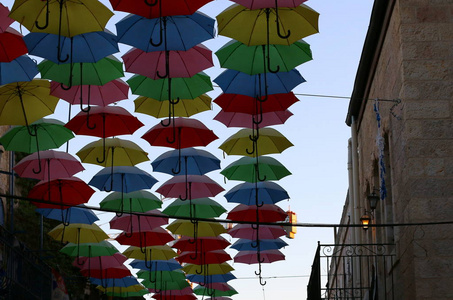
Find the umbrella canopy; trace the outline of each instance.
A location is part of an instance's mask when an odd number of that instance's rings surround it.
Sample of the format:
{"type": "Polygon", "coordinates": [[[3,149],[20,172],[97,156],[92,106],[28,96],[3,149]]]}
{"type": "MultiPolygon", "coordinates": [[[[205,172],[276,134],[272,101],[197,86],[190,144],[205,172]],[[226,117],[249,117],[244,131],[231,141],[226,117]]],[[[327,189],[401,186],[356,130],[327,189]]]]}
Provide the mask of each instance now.
{"type": "Polygon", "coordinates": [[[215,170],[220,169],[220,160],[208,151],[192,148],[185,148],[178,150],[172,150],[164,153],[157,157],[151,164],[153,168],[153,171],[165,173],[171,175],[181,174],[196,175],[202,175],[215,170]]]}
{"type": "Polygon", "coordinates": [[[64,246],[60,251],[60,252],[73,257],[79,256],[88,257],[109,256],[113,255],[119,251],[108,241],[102,241],[98,243],[85,243],[81,244],[69,243],[64,246]]]}
{"type": "Polygon", "coordinates": [[[16,151],[30,153],[36,152],[42,150],[46,150],[58,148],[66,142],[74,137],[72,131],[64,127],[62,122],[54,119],[41,119],[28,126],[19,126],[10,128],[0,139],[1,144],[9,151],[16,151]]]}
{"type": "Polygon", "coordinates": [[[248,206],[246,205],[240,204],[229,212],[227,218],[231,220],[237,221],[258,222],[273,222],[284,221],[287,216],[286,212],[279,207],[275,205],[271,204],[263,204],[263,206],[258,207],[255,205],[248,206]]]}
{"type": "Polygon", "coordinates": [[[175,257],[179,255],[171,248],[167,245],[161,245],[157,246],[146,247],[143,253],[140,247],[131,246],[126,249],[123,253],[126,257],[131,258],[150,261],[155,260],[167,260],[175,257]]]}
{"type": "Polygon", "coordinates": [[[257,264],[259,263],[258,258],[258,254],[260,259],[261,263],[271,263],[277,261],[285,260],[285,255],[281,252],[278,250],[264,250],[259,252],[259,255],[256,250],[254,251],[241,251],[237,253],[234,257],[234,262],[236,263],[253,264],[257,264]]]}
{"type": "Polygon", "coordinates": [[[68,178],[63,178],[46,181],[41,181],[30,190],[28,194],[28,198],[43,200],[47,202],[31,202],[39,208],[61,208],[65,209],[69,206],[73,206],[88,202],[90,198],[95,191],[82,180],[75,177],[68,178]]]}
{"type": "Polygon", "coordinates": [[[119,51],[116,36],[107,30],[102,31],[90,32],[80,34],[69,38],[55,34],[40,32],[33,32],[25,36],[24,40],[28,48],[30,54],[44,58],[58,64],[61,63],[61,58],[71,57],[71,63],[85,63],[89,62],[93,63],[98,61],[103,58],[119,51]]]}
{"type": "Polygon", "coordinates": [[[235,39],[249,46],[254,45],[277,44],[288,45],[292,44],[300,39],[318,32],[318,20],[320,14],[303,4],[294,8],[287,8],[283,7],[266,9],[260,9],[252,10],[238,4],[234,4],[226,9],[216,17],[218,22],[219,34],[225,36],[235,39]],[[280,31],[280,27],[290,32],[289,36],[284,36],[280,31]],[[278,26],[268,26],[270,21],[276,20],[278,26]]]}
{"type": "Polygon", "coordinates": [[[17,0],[14,4],[11,10],[10,17],[16,20],[26,27],[31,32],[44,32],[70,37],[87,32],[98,31],[103,31],[107,22],[114,15],[111,11],[99,1],[95,0],[61,1],[57,0],[39,1],[17,0]],[[48,6],[48,15],[46,12],[48,6]]]}
{"type": "Polygon", "coordinates": [[[141,212],[141,213],[155,209],[161,207],[162,201],[153,194],[147,191],[138,190],[136,191],[127,193],[115,192],[111,193],[100,202],[100,208],[119,212],[141,212]]]}
{"type": "Polygon", "coordinates": [[[168,56],[166,51],[145,52],[134,47],[122,56],[127,72],[129,72],[145,76],[154,79],[159,79],[166,74],[167,76],[172,78],[179,77],[191,77],[204,70],[213,66],[212,53],[208,48],[201,44],[193,47],[185,51],[168,51],[168,56]],[[168,66],[169,74],[165,73],[168,66]]]}
{"type": "Polygon", "coordinates": [[[53,81],[51,83],[51,95],[55,96],[64,100],[71,104],[80,104],[80,100],[84,104],[89,104],[102,106],[106,106],[115,102],[129,98],[128,97],[129,87],[125,82],[120,79],[116,79],[106,83],[103,85],[83,85],[73,86],[69,89],[64,89],[59,82],[53,81]]]}
{"type": "Polygon", "coordinates": [[[133,94],[144,96],[160,100],[172,100],[177,98],[184,99],[193,99],[200,96],[205,93],[213,90],[212,83],[209,76],[202,72],[199,73],[187,78],[172,78],[156,79],[156,80],[140,75],[134,75],[129,79],[127,81],[131,89],[133,94]],[[169,99],[169,93],[168,89],[169,85],[169,80],[171,80],[171,87],[170,92],[172,99],[169,99]]]}
{"type": "Polygon", "coordinates": [[[10,12],[8,8],[2,4],[0,4],[0,32],[3,32],[8,29],[8,27],[15,21],[9,17],[9,14],[10,12]]]}
{"type": "Polygon", "coordinates": [[[174,298],[180,300],[184,300],[188,299],[189,300],[194,298],[185,298],[188,296],[193,296],[193,291],[191,287],[186,287],[186,288],[179,290],[164,290],[157,292],[157,290],[155,295],[161,296],[160,297],[160,299],[167,299],[169,296],[172,300],[174,298]]]}
{"type": "Polygon", "coordinates": [[[10,62],[15,59],[21,56],[27,54],[28,50],[26,45],[21,34],[11,28],[4,32],[0,32],[0,62],[10,62]]]}
{"type": "MultiPolygon", "coordinates": [[[[183,268],[184,272],[188,274],[199,274],[210,275],[225,274],[235,270],[234,269],[234,268],[229,265],[230,264],[223,262],[225,263],[215,264],[207,264],[203,265],[189,264],[185,264],[183,268]]],[[[215,282],[213,281],[208,281],[211,282],[215,282]]]]}
{"type": "Polygon", "coordinates": [[[171,147],[177,149],[179,149],[197,146],[206,146],[218,138],[213,131],[208,129],[203,123],[196,119],[184,118],[175,118],[172,123],[172,126],[165,127],[160,123],[156,125],[146,132],[142,137],[153,146],[158,146],[171,147]],[[173,142],[168,139],[173,135],[174,139],[173,142]],[[171,128],[174,126],[175,129],[171,128]]]}
{"type": "MultiPolygon", "coordinates": [[[[260,239],[258,243],[259,243],[259,247],[260,251],[265,250],[273,250],[282,248],[286,246],[288,246],[288,244],[280,238],[276,238],[278,239],[260,239]]],[[[256,251],[257,247],[257,240],[243,239],[241,239],[237,241],[230,247],[232,248],[239,251],[256,251]]]]}
{"type": "Polygon", "coordinates": [[[234,295],[238,293],[235,289],[227,284],[227,286],[231,289],[227,290],[223,290],[225,289],[220,290],[216,289],[212,289],[208,287],[200,285],[199,285],[193,289],[195,290],[193,290],[196,295],[200,295],[203,296],[208,295],[216,299],[216,297],[220,296],[230,296],[234,295]]]}
{"type": "MultiPolygon", "coordinates": [[[[256,103],[256,98],[248,96],[236,94],[222,94],[213,101],[218,105],[226,112],[235,112],[251,114],[257,114],[256,103]]],[[[268,95],[267,100],[263,102],[260,102],[260,109],[263,113],[279,111],[284,111],[290,107],[293,104],[299,101],[295,95],[291,91],[290,93],[276,94],[268,95]]]]}
{"type": "Polygon", "coordinates": [[[243,113],[233,112],[226,112],[222,110],[213,118],[228,127],[253,128],[256,122],[260,123],[259,124],[260,128],[270,126],[283,124],[293,115],[289,110],[263,113],[259,114],[254,114],[252,115],[243,113]]]}
{"type": "Polygon", "coordinates": [[[142,229],[139,231],[134,231],[131,233],[123,232],[118,236],[115,239],[117,242],[123,245],[128,245],[140,247],[156,246],[160,245],[164,245],[174,240],[173,236],[168,233],[167,231],[160,227],[156,227],[152,229],[142,229]]]}
{"type": "Polygon", "coordinates": [[[220,249],[221,250],[204,251],[200,253],[193,251],[188,251],[180,253],[176,259],[178,261],[181,263],[187,263],[199,265],[212,264],[220,264],[232,259],[230,255],[224,250],[220,249]]]}
{"type": "MultiPolygon", "coordinates": [[[[233,1],[237,3],[250,9],[275,8],[275,0],[235,0],[233,1]]],[[[278,7],[296,7],[307,1],[308,0],[279,0],[278,3],[278,7]]],[[[226,300],[224,299],[217,299],[220,300],[226,300]]]]}
{"type": "Polygon", "coordinates": [[[172,258],[168,260],[152,260],[150,265],[146,265],[148,264],[143,260],[134,259],[130,264],[131,267],[143,270],[160,271],[172,271],[177,270],[182,268],[182,267],[179,262],[178,262],[173,258],[172,258]]]}
{"type": "Polygon", "coordinates": [[[84,224],[74,223],[68,225],[60,224],[48,232],[49,236],[56,240],[60,240],[63,242],[69,242],[78,244],[81,243],[97,243],[109,238],[109,236],[97,225],[95,223],[91,224],[84,224]]]}
{"type": "Polygon", "coordinates": [[[238,41],[232,40],[219,49],[216,54],[222,67],[239,71],[252,75],[261,73],[270,72],[269,69],[284,72],[288,72],[303,63],[312,60],[312,55],[309,44],[301,40],[289,45],[270,45],[248,46],[238,41]]]}
{"type": "Polygon", "coordinates": [[[209,218],[218,217],[227,211],[225,208],[215,201],[209,198],[197,198],[190,201],[184,201],[180,199],[175,200],[161,212],[171,217],[184,217],[205,218],[209,218]]]}
{"type": "Polygon", "coordinates": [[[109,191],[115,191],[125,193],[136,191],[143,189],[150,189],[158,181],[148,173],[134,166],[116,166],[114,167],[107,167],[95,174],[88,184],[97,188],[100,190],[109,191]]]}
{"type": "Polygon", "coordinates": [[[215,274],[205,275],[191,274],[187,275],[187,279],[192,282],[204,284],[205,283],[221,283],[221,282],[225,283],[236,278],[233,274],[229,273],[224,273],[226,274],[215,274]]]}
{"type": "Polygon", "coordinates": [[[208,197],[215,197],[216,195],[224,190],[221,186],[205,175],[178,175],[180,176],[175,176],[168,180],[159,187],[156,191],[166,197],[174,198],[187,199],[194,199],[208,197]]]}
{"type": "Polygon", "coordinates": [[[241,181],[252,182],[274,180],[279,180],[291,174],[288,169],[274,158],[266,156],[260,156],[259,159],[251,157],[243,157],[224,168],[220,173],[230,180],[237,180],[241,181]]]}
{"type": "Polygon", "coordinates": [[[99,278],[105,279],[108,278],[123,278],[127,276],[131,276],[132,275],[130,271],[126,266],[122,265],[122,266],[98,269],[84,269],[80,271],[82,275],[86,277],[99,278]]]}
{"type": "Polygon", "coordinates": [[[89,257],[81,257],[77,259],[73,262],[73,265],[81,269],[101,269],[106,268],[117,267],[122,265],[126,262],[127,258],[122,253],[117,252],[112,255],[99,256],[89,257]]]}
{"type": "Polygon", "coordinates": [[[169,116],[169,105],[172,105],[173,114],[177,117],[189,117],[196,114],[204,111],[211,110],[211,98],[205,94],[203,94],[193,99],[180,99],[175,103],[169,103],[169,101],[163,100],[159,100],[143,96],[139,97],[134,100],[135,108],[135,112],[146,114],[152,116],[156,118],[163,118],[169,116]]]}
{"type": "Polygon", "coordinates": [[[236,224],[234,227],[228,230],[228,234],[229,234],[234,238],[247,239],[251,240],[262,239],[276,239],[287,234],[286,233],[282,226],[274,225],[260,225],[258,232],[256,228],[250,224],[236,224]],[[257,238],[257,233],[259,234],[257,238]]]}
{"type": "Polygon", "coordinates": [[[182,252],[189,251],[195,251],[198,249],[202,249],[205,251],[219,250],[227,248],[231,243],[221,236],[203,237],[199,237],[195,240],[187,236],[183,236],[177,240],[172,246],[172,247],[177,249],[182,252]]]}
{"type": "Polygon", "coordinates": [[[126,44],[140,49],[146,52],[171,50],[176,51],[185,51],[195,46],[200,43],[213,38],[214,36],[214,26],[215,20],[200,12],[195,12],[194,14],[173,16],[165,18],[166,25],[162,24],[160,18],[149,19],[136,15],[130,14],[117,23],[116,23],[118,42],[126,44]],[[155,42],[150,43],[151,40],[155,42]]]}
{"type": "Polygon", "coordinates": [[[51,150],[44,151],[40,151],[39,156],[37,152],[29,155],[20,160],[13,169],[20,177],[31,178],[42,180],[51,180],[61,178],[70,177],[81,171],[85,170],[81,163],[72,155],[66,152],[51,150]]]}
{"type": "Polygon", "coordinates": [[[280,201],[285,200],[290,198],[287,192],[279,185],[273,182],[267,182],[262,182],[252,183],[246,182],[238,185],[229,190],[224,196],[227,200],[229,202],[239,203],[247,205],[252,205],[256,204],[256,199],[259,198],[259,205],[264,204],[274,204],[280,201]]]}
{"type": "Polygon", "coordinates": [[[145,279],[142,283],[144,285],[149,289],[153,291],[164,291],[177,290],[181,290],[190,287],[190,284],[185,279],[173,281],[157,281],[157,280],[153,282],[145,279]]]}
{"type": "Polygon", "coordinates": [[[125,214],[121,216],[115,216],[110,222],[110,229],[116,229],[123,230],[129,232],[134,232],[134,230],[146,231],[150,231],[160,226],[168,224],[168,217],[158,210],[152,210],[145,213],[149,215],[135,215],[125,214]]]}
{"type": "Polygon", "coordinates": [[[116,292],[106,291],[105,294],[106,295],[110,297],[114,297],[127,298],[132,297],[141,297],[147,294],[149,294],[149,291],[146,289],[142,289],[142,290],[135,292],[126,292],[124,291],[120,292],[116,292]]]}
{"type": "Polygon", "coordinates": [[[160,281],[158,282],[167,281],[185,281],[186,279],[184,272],[178,269],[179,270],[168,271],[156,270],[152,271],[142,270],[137,272],[137,277],[143,279],[145,279],[151,281],[160,281]]]}
{"type": "Polygon", "coordinates": [[[254,136],[253,130],[249,129],[242,129],[230,137],[221,144],[219,148],[229,155],[256,156],[255,150],[257,150],[259,155],[274,154],[282,152],[293,145],[289,140],[276,130],[272,128],[263,128],[259,130],[259,137],[256,142],[256,149],[253,149],[253,143],[249,136],[254,136]]]}
{"type": "Polygon", "coordinates": [[[104,287],[129,287],[135,285],[139,285],[139,283],[136,277],[132,276],[125,276],[127,277],[117,278],[90,278],[90,282],[93,284],[100,285],[104,287]]]}
{"type": "Polygon", "coordinates": [[[99,219],[93,211],[82,206],[75,207],[75,206],[63,210],[54,208],[41,208],[35,209],[38,213],[49,219],[52,219],[71,224],[73,223],[88,224],[92,224],[99,219]]]}
{"type": "Polygon", "coordinates": [[[174,234],[183,235],[192,237],[196,236],[195,235],[194,225],[196,228],[196,233],[197,239],[203,237],[214,237],[226,232],[226,229],[219,223],[215,222],[211,222],[199,221],[195,225],[189,220],[176,220],[167,226],[167,230],[171,231],[174,234]]]}
{"type": "Polygon", "coordinates": [[[50,85],[49,81],[40,79],[35,79],[31,81],[16,82],[0,86],[0,125],[27,125],[53,113],[58,102],[58,98],[50,95],[50,85]]]}
{"type": "Polygon", "coordinates": [[[0,85],[3,85],[11,83],[26,81],[31,81],[39,72],[36,63],[30,58],[26,55],[22,55],[9,62],[0,62],[0,85]]]}
{"type": "Polygon", "coordinates": [[[214,79],[214,82],[218,84],[224,93],[239,94],[251,97],[258,97],[275,94],[288,93],[301,83],[305,82],[305,80],[297,70],[294,69],[287,72],[270,73],[264,76],[263,74],[251,75],[234,70],[224,70],[219,76],[214,79]]]}
{"type": "Polygon", "coordinates": [[[114,10],[122,11],[127,12],[145,17],[150,19],[153,18],[157,18],[166,16],[181,15],[191,15],[204,5],[213,0],[175,0],[170,3],[166,1],[162,0],[155,1],[151,2],[130,0],[109,0],[114,10]],[[153,3],[153,5],[149,5],[149,3],[153,3]]]}

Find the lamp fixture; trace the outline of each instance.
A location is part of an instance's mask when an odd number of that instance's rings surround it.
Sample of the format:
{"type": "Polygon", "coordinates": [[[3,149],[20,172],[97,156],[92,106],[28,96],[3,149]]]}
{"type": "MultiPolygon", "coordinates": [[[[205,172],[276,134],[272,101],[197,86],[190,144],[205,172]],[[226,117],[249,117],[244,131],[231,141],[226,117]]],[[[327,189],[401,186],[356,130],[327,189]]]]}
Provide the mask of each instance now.
{"type": "Polygon", "coordinates": [[[362,225],[362,227],[365,231],[368,230],[370,224],[372,219],[371,216],[367,215],[367,214],[366,210],[365,213],[360,219],[360,221],[362,225]]]}
{"type": "Polygon", "coordinates": [[[374,192],[378,189],[373,189],[372,193],[367,196],[367,199],[369,203],[371,211],[373,211],[376,209],[379,199],[380,201],[380,196],[375,193],[377,192],[374,192]]]}

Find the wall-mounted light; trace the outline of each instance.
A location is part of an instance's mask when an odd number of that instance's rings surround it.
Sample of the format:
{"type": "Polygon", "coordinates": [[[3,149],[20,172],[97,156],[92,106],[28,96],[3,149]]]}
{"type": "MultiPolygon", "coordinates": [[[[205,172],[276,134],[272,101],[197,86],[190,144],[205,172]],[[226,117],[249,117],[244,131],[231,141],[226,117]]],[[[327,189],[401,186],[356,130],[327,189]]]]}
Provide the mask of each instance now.
{"type": "Polygon", "coordinates": [[[365,213],[360,219],[361,225],[362,223],[362,227],[364,230],[368,230],[370,224],[372,219],[371,216],[367,215],[367,214],[366,210],[365,213]]]}
{"type": "Polygon", "coordinates": [[[377,207],[378,201],[380,200],[380,196],[375,193],[375,190],[377,189],[373,189],[372,193],[367,196],[367,200],[370,206],[371,211],[374,211],[377,207]]]}

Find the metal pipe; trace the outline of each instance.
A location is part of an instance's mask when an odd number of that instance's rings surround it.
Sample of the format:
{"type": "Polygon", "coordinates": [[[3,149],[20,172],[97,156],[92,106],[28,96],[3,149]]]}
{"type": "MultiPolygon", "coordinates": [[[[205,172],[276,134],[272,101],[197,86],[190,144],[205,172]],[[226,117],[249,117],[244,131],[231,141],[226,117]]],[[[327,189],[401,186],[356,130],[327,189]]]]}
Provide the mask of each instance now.
{"type": "MultiPolygon", "coordinates": [[[[352,117],[351,130],[351,147],[352,169],[352,180],[353,184],[352,188],[353,197],[353,201],[352,205],[354,213],[353,216],[353,224],[360,224],[360,219],[361,209],[359,187],[359,169],[358,171],[359,165],[358,158],[357,125],[356,121],[354,117],[352,117]]],[[[354,228],[353,231],[354,235],[355,243],[361,243],[360,228],[354,228]]]]}

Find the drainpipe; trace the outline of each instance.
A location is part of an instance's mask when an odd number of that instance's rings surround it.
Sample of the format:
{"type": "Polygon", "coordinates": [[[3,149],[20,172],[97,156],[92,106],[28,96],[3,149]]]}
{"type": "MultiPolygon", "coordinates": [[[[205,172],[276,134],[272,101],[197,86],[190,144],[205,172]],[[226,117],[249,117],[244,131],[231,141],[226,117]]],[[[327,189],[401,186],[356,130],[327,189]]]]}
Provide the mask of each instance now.
{"type": "MultiPolygon", "coordinates": [[[[354,206],[355,208],[354,195],[353,191],[354,189],[353,174],[352,153],[352,138],[348,139],[348,160],[347,164],[348,174],[348,180],[349,186],[348,190],[349,206],[349,212],[350,218],[353,222],[354,224],[355,216],[355,211],[354,206]]],[[[356,232],[355,228],[351,228],[351,238],[350,242],[354,244],[356,243],[355,230],[356,232]]]]}
{"type": "MultiPolygon", "coordinates": [[[[353,198],[352,196],[353,201],[352,205],[353,209],[353,224],[360,224],[360,217],[361,209],[359,189],[358,154],[357,128],[357,124],[354,116],[352,116],[351,129],[351,147],[352,169],[352,190],[353,198]]],[[[361,242],[360,227],[354,227],[353,230],[355,243],[360,244],[361,242]]]]}

